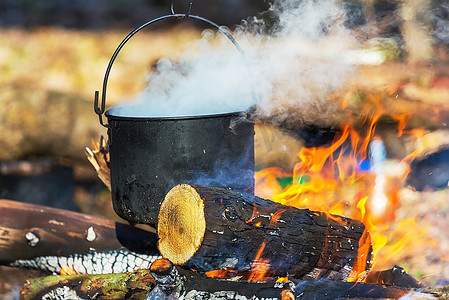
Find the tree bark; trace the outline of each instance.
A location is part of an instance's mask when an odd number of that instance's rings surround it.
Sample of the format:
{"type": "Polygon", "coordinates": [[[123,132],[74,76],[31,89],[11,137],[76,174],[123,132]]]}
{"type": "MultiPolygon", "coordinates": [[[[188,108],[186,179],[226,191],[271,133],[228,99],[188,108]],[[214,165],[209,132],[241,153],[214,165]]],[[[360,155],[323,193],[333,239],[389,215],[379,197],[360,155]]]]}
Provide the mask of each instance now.
{"type": "Polygon", "coordinates": [[[352,279],[369,268],[371,257],[371,248],[369,234],[361,222],[347,218],[286,206],[248,194],[239,193],[223,188],[182,184],[174,187],[166,196],[162,203],[158,219],[159,249],[162,255],[178,265],[204,272],[215,270],[233,270],[239,272],[251,272],[254,281],[265,277],[288,276],[295,278],[324,278],[342,280],[352,279]]]}
{"type": "Polygon", "coordinates": [[[154,286],[154,280],[147,269],[129,273],[113,274],[83,275],[51,276],[40,278],[28,279],[21,291],[21,299],[25,300],[38,299],[106,299],[110,300],[119,299],[126,299],[145,300],[147,294],[154,286]]]}
{"type": "Polygon", "coordinates": [[[59,273],[63,270],[70,273],[88,273],[123,272],[130,271],[140,268],[148,268],[152,261],[160,256],[156,246],[157,237],[154,233],[102,218],[74,212],[37,205],[0,199],[0,264],[22,267],[30,267],[44,270],[55,273],[59,273]]]}

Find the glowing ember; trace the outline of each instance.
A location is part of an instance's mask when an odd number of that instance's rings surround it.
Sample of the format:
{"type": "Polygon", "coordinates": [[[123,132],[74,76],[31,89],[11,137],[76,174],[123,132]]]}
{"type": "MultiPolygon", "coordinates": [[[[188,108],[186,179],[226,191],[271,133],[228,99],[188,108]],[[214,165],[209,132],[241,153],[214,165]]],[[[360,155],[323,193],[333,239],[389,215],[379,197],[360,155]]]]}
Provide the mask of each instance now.
{"type": "Polygon", "coordinates": [[[61,268],[60,275],[74,275],[78,274],[76,270],[75,270],[73,266],[68,266],[70,267],[65,267],[61,268]]]}
{"type": "MultiPolygon", "coordinates": [[[[212,278],[227,278],[225,279],[239,278],[252,282],[266,282],[266,275],[269,268],[269,260],[261,257],[266,245],[265,240],[258,250],[256,254],[250,269],[248,272],[237,272],[233,270],[215,270],[206,272],[205,275],[212,278]]],[[[275,282],[283,282],[288,281],[288,277],[284,277],[279,279],[275,282]]],[[[256,223],[255,226],[259,226],[256,223]]]]}
{"type": "Polygon", "coordinates": [[[280,218],[283,212],[284,213],[286,210],[287,209],[283,209],[278,211],[273,214],[271,214],[271,217],[269,226],[271,226],[277,223],[280,218]]]}
{"type": "Polygon", "coordinates": [[[234,275],[235,277],[235,272],[231,270],[215,270],[211,271],[205,272],[205,274],[207,277],[216,278],[225,278],[229,276],[233,277],[234,275]]]}

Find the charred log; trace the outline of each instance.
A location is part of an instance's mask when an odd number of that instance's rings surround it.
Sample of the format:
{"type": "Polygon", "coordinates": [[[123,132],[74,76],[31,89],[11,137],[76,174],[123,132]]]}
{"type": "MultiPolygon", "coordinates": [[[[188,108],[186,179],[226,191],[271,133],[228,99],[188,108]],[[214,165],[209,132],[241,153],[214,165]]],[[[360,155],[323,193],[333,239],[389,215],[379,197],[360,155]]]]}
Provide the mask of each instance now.
{"type": "Polygon", "coordinates": [[[361,222],[347,218],[286,206],[247,194],[238,193],[224,188],[181,184],[173,188],[166,196],[162,203],[158,219],[159,249],[162,255],[178,265],[204,272],[215,270],[234,270],[244,272],[250,271],[258,277],[292,276],[294,278],[322,278],[345,280],[369,268],[371,257],[371,248],[369,235],[361,222]]]}
{"type": "Polygon", "coordinates": [[[447,188],[449,180],[449,148],[444,148],[421,159],[413,161],[411,165],[411,171],[408,175],[407,180],[407,184],[419,191],[423,191],[427,189],[434,190],[445,188],[447,188]]]}
{"type": "Polygon", "coordinates": [[[405,272],[403,268],[398,266],[394,266],[393,268],[387,270],[377,271],[371,271],[367,276],[364,281],[367,283],[373,283],[385,285],[402,287],[409,288],[423,288],[422,284],[414,278],[405,272]]]}
{"type": "Polygon", "coordinates": [[[154,233],[102,218],[74,212],[42,206],[0,199],[0,264],[41,269],[58,274],[63,270],[69,273],[103,273],[132,271],[141,268],[148,268],[152,261],[159,257],[159,253],[156,247],[157,235],[154,233]]]}
{"type": "Polygon", "coordinates": [[[299,280],[301,281],[296,281],[295,292],[296,299],[319,299],[321,300],[344,299],[399,299],[407,295],[411,295],[411,299],[436,299],[432,295],[413,290],[409,288],[404,288],[367,283],[341,282],[326,280],[299,280]]]}
{"type": "Polygon", "coordinates": [[[295,299],[293,291],[293,285],[291,282],[277,283],[256,283],[231,281],[208,278],[201,274],[175,267],[168,259],[159,259],[153,263],[150,270],[156,282],[156,287],[149,294],[148,299],[161,299],[157,297],[166,297],[170,299],[261,299],[295,299]]]}
{"type": "Polygon", "coordinates": [[[258,283],[239,281],[230,281],[205,277],[203,274],[175,266],[167,259],[157,259],[151,266],[149,271],[143,270],[131,273],[102,275],[51,276],[37,279],[31,279],[27,282],[22,290],[22,298],[26,300],[45,297],[45,299],[60,299],[64,297],[72,299],[178,299],[192,300],[213,299],[233,300],[238,299],[318,299],[322,300],[333,299],[398,299],[406,295],[415,296],[419,299],[437,299],[444,292],[431,290],[425,293],[409,288],[390,287],[376,284],[343,282],[326,280],[296,280],[279,283],[274,282],[258,283]]]}
{"type": "Polygon", "coordinates": [[[370,283],[356,283],[333,281],[324,279],[316,280],[296,280],[279,283],[272,282],[262,283],[255,283],[239,281],[230,281],[218,279],[206,278],[201,274],[173,266],[168,259],[158,259],[152,265],[150,271],[155,280],[156,286],[150,293],[147,299],[167,299],[279,299],[318,299],[323,300],[330,299],[398,299],[406,295],[415,296],[420,299],[436,299],[433,295],[408,288],[394,287],[370,283]]]}

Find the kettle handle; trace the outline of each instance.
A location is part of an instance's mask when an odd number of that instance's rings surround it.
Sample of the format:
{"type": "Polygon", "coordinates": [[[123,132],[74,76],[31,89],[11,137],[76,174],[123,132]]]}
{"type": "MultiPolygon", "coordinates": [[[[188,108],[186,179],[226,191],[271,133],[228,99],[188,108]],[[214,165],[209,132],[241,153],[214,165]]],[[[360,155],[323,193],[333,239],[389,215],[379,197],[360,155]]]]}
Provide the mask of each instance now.
{"type": "Polygon", "coordinates": [[[103,115],[105,111],[106,96],[106,92],[109,74],[111,70],[113,64],[117,56],[128,40],[132,37],[138,32],[144,28],[150,25],[159,21],[171,18],[176,18],[180,20],[184,19],[189,18],[195,19],[203,21],[216,28],[226,36],[235,46],[239,52],[243,53],[243,51],[237,42],[229,32],[223,27],[203,17],[195,15],[190,15],[190,10],[192,5],[191,2],[187,13],[183,14],[178,14],[174,12],[173,5],[173,1],[171,5],[171,10],[172,14],[168,15],[161,16],[148,21],[136,28],[125,37],[119,45],[113,54],[110,60],[104,76],[101,99],[101,105],[99,105],[99,91],[95,91],[94,100],[94,111],[99,117],[100,124],[105,127],[109,129],[109,125],[103,122],[103,115]]]}

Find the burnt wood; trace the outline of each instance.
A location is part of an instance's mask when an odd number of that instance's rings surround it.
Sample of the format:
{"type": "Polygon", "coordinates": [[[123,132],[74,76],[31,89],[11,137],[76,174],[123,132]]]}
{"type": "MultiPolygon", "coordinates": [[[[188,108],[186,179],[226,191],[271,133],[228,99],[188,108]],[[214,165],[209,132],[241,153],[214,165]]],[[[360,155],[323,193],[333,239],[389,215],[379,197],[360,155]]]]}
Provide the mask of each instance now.
{"type": "Polygon", "coordinates": [[[59,273],[63,269],[79,273],[125,272],[140,267],[148,267],[152,261],[160,256],[156,246],[157,237],[155,233],[103,218],[55,208],[8,200],[0,200],[0,264],[41,269],[51,272],[59,273]]]}
{"type": "Polygon", "coordinates": [[[408,294],[419,299],[434,299],[430,293],[422,293],[409,287],[396,287],[370,283],[360,283],[333,281],[324,279],[316,280],[294,280],[276,283],[272,281],[264,283],[255,283],[249,282],[208,278],[201,274],[175,266],[167,259],[162,258],[155,261],[149,270],[155,281],[156,286],[149,294],[148,299],[162,299],[157,297],[165,296],[169,299],[251,299],[279,299],[283,300],[296,299],[315,299],[319,300],[334,299],[398,299],[408,294]]]}
{"type": "Polygon", "coordinates": [[[155,280],[156,286],[149,294],[148,299],[162,299],[157,297],[165,296],[169,299],[266,299],[295,299],[293,291],[293,284],[290,282],[277,283],[273,282],[267,283],[255,283],[240,281],[231,281],[208,278],[201,274],[175,267],[168,259],[158,259],[151,265],[150,272],[155,280]]]}
{"type": "Polygon", "coordinates": [[[299,299],[317,299],[321,300],[342,299],[398,299],[406,295],[420,299],[436,299],[444,293],[432,290],[424,292],[409,288],[402,288],[369,283],[354,283],[325,280],[294,280],[277,283],[273,281],[262,283],[247,282],[239,280],[230,281],[205,277],[203,274],[175,266],[167,259],[158,259],[151,265],[150,270],[143,270],[131,273],[98,275],[53,276],[31,279],[26,282],[21,293],[23,299],[33,299],[45,297],[49,299],[60,299],[64,297],[72,299],[150,299],[193,299],[197,300],[216,299],[230,300],[239,299],[278,299],[282,300],[299,299]]]}
{"type": "Polygon", "coordinates": [[[393,268],[385,270],[379,271],[370,271],[364,281],[364,282],[369,283],[383,284],[384,285],[395,286],[407,288],[423,288],[423,285],[409,274],[407,274],[403,268],[398,266],[394,266],[393,268]]]}
{"type": "Polygon", "coordinates": [[[233,270],[239,272],[254,272],[256,277],[290,276],[296,278],[322,278],[345,280],[369,269],[371,258],[371,248],[369,235],[361,222],[347,218],[283,205],[248,194],[240,193],[225,188],[182,184],[175,187],[168,193],[161,206],[158,223],[159,247],[162,255],[176,264],[203,272],[215,270],[233,270]]]}
{"type": "Polygon", "coordinates": [[[368,283],[363,283],[345,282],[326,280],[301,280],[299,281],[295,281],[295,293],[296,299],[326,300],[341,299],[399,299],[409,294],[411,299],[437,299],[428,294],[424,293],[408,288],[404,288],[368,283]]]}

